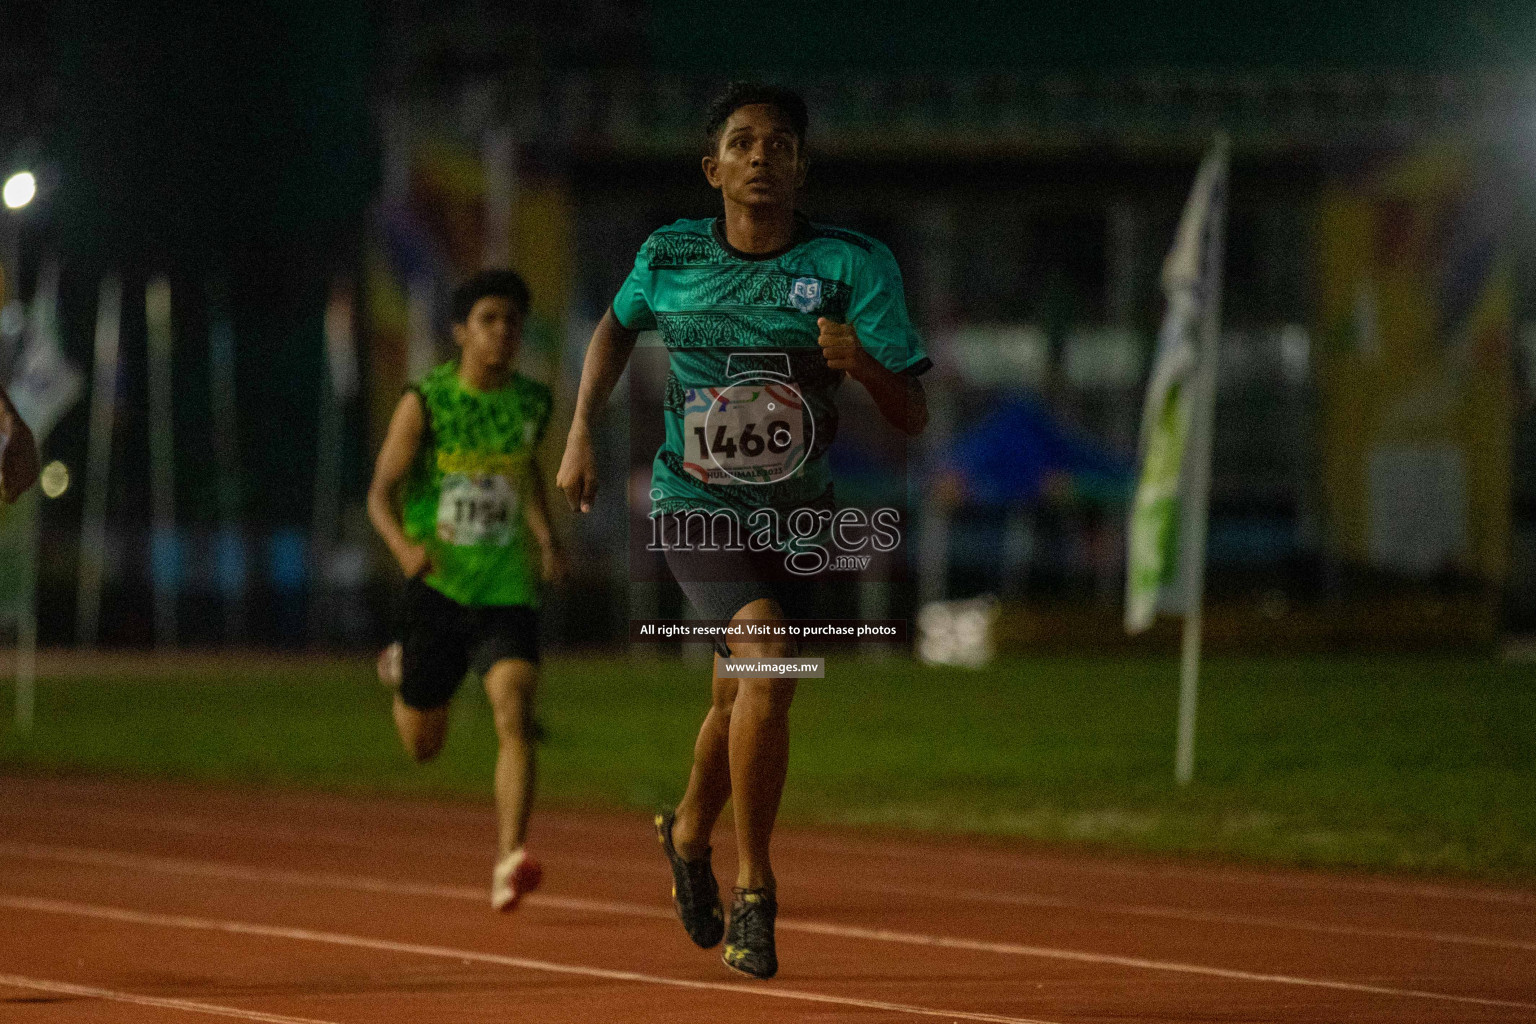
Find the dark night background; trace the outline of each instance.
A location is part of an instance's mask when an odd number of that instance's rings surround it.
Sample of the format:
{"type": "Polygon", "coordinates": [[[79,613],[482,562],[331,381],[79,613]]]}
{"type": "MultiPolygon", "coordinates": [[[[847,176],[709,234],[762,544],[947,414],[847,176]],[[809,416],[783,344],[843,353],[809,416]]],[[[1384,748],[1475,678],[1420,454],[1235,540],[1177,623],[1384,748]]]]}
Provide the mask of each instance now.
{"type": "MultiPolygon", "coordinates": [[[[1172,129],[1138,149],[1073,127],[1083,104],[1131,104],[1134,89],[1151,89],[1177,120],[1225,102],[1262,121],[1269,99],[1243,99],[1244,81],[1285,82],[1339,111],[1362,102],[1350,82],[1477,82],[1484,73],[1520,74],[1536,65],[1536,5],[1184,3],[1173,18],[1164,4],[1047,5],[862,2],[801,7],[652,0],[581,0],[571,3],[259,0],[238,4],[9,0],[0,6],[0,167],[35,167],[43,191],[19,219],[24,295],[44,258],[55,254],[64,268],[61,309],[66,349],[88,368],[97,283],[104,272],[119,272],[131,297],[156,273],[172,279],[177,337],[207,337],[211,282],[222,281],[237,331],[246,517],[257,531],[307,527],[322,357],[314,343],[327,290],[338,274],[356,274],[384,177],[380,114],[390,103],[447,103],[476,83],[489,81],[520,131],[523,163],[595,197],[650,179],[668,196],[702,198],[685,141],[700,100],[731,76],[761,75],[804,85],[829,108],[856,103],[869,82],[871,116],[982,108],[1023,81],[1039,81],[1053,104],[1070,144],[1048,153],[1001,151],[954,162],[944,139],[893,151],[831,151],[815,170],[824,195],[844,195],[872,177],[900,189],[948,175],[978,197],[1021,181],[1046,189],[1096,180],[1178,195],[1195,150],[1172,129]],[[628,150],[581,104],[639,89],[660,144],[628,150]]],[[[213,515],[206,345],[180,345],[177,356],[178,513],[193,522],[213,515]]],[[[148,509],[142,303],[126,302],[113,508],[148,509]]],[[[1356,158],[1345,145],[1285,141],[1240,150],[1236,174],[1276,195],[1356,158]]],[[[365,415],[349,411],[343,472],[348,501],[360,498],[372,457],[365,415]]],[[[73,465],[84,464],[85,402],[56,429],[49,451],[73,465]]],[[[77,522],[79,489],[48,506],[48,523],[77,522]]],[[[1041,250],[1047,260],[1100,259],[1089,246],[1041,250]]],[[[594,296],[611,286],[606,268],[581,283],[594,296]]],[[[640,229],[650,211],[611,228],[619,236],[640,229]]],[[[1511,146],[1531,152],[1535,141],[1512,131],[1511,146]]],[[[1078,230],[1068,211],[1060,230],[1078,230]]]]}

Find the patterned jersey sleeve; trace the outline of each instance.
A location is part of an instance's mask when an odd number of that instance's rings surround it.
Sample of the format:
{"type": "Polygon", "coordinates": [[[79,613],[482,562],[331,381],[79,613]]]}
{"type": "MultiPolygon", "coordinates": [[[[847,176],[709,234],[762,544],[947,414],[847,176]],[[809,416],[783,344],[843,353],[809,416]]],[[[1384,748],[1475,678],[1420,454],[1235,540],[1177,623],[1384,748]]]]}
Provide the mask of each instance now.
{"type": "Polygon", "coordinates": [[[861,345],[884,366],[893,372],[919,374],[931,367],[922,339],[911,322],[905,301],[901,275],[893,255],[886,246],[876,242],[855,273],[854,292],[848,316],[857,331],[861,345]]]}
{"type": "Polygon", "coordinates": [[[654,274],[650,267],[650,255],[652,243],[649,238],[637,254],[634,266],[619,289],[612,303],[613,312],[620,325],[629,330],[655,330],[656,323],[651,301],[651,292],[654,281],[654,274]]]}

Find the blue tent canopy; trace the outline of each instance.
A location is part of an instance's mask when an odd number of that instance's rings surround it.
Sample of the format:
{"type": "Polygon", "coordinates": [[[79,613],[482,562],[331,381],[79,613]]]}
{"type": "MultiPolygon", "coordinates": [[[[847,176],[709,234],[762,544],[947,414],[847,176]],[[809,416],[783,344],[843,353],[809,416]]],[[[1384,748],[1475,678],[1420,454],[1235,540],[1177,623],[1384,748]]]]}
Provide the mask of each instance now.
{"type": "Polygon", "coordinates": [[[1065,475],[1075,496],[1104,505],[1124,505],[1128,500],[1135,475],[1131,460],[1056,418],[1036,398],[1014,397],[1003,402],[979,422],[953,439],[938,468],[959,474],[967,502],[985,505],[1030,505],[1038,503],[1047,487],[1065,475]]]}

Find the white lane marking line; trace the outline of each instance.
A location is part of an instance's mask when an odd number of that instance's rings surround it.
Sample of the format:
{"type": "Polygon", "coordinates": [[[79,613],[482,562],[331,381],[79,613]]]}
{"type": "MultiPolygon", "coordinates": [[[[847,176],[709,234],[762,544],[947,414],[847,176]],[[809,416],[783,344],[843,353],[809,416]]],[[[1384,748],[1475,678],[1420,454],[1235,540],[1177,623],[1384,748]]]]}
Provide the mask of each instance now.
{"type": "Polygon", "coordinates": [[[182,999],[149,996],[69,983],[4,974],[0,974],[0,986],[107,1000],[161,1008],[167,1008],[272,1024],[334,1024],[328,1021],[242,1009],[182,999]]]}
{"type": "MultiPolygon", "coordinates": [[[[0,842],[0,855],[24,859],[46,860],[90,866],[148,871],[168,874],[262,883],[275,882],[301,886],[342,889],[383,894],[424,896],[489,904],[488,888],[429,883],[417,883],[335,873],[321,873],[259,868],[235,864],[129,854],[89,849],[0,842]]],[[[661,907],[534,893],[525,898],[528,903],[568,910],[672,919],[674,913],[661,907]]]]}
{"type": "Polygon", "coordinates": [[[23,910],[121,922],[282,939],[499,965],[541,972],[690,989],[728,992],[752,996],[874,1009],[916,1015],[980,1021],[995,1024],[1054,1024],[1048,1021],[975,1012],[926,1007],[776,987],[692,980],[489,953],[474,950],[410,943],[307,929],[177,915],[151,914],[119,908],[27,897],[0,896],[0,905],[23,910]]]}
{"type": "MultiPolygon", "coordinates": [[[[1398,881],[1231,871],[1218,866],[1193,868],[1168,864],[1143,865],[1029,856],[1014,856],[854,842],[810,836],[789,830],[778,839],[781,848],[865,858],[878,857],[911,861],[957,862],[1027,871],[1037,867],[1087,874],[1146,879],[1184,878],[1196,882],[1271,887],[1294,890],[1334,890],[1404,897],[1421,897],[1512,905],[1536,905],[1536,893],[1489,889],[1479,889],[1398,881]]],[[[227,836],[240,834],[269,840],[281,836],[311,847],[318,841],[355,848],[366,848],[356,840],[354,832],[283,830],[281,826],[232,828],[228,822],[192,815],[169,815],[140,819],[135,827],[151,830],[227,836]]],[[[562,821],[559,830],[594,833],[612,839],[612,831],[600,823],[562,821]]],[[[47,814],[90,819],[98,812],[82,808],[49,807],[47,814]]],[[[454,854],[481,857],[478,846],[473,850],[461,844],[447,844],[454,854]]],[[[610,864],[610,870],[647,871],[651,868],[632,863],[610,864]]],[[[414,817],[430,819],[433,812],[409,805],[414,817]]],[[[0,814],[28,814],[25,808],[0,807],[0,814]]],[[[131,808],[112,806],[111,814],[134,813],[131,808]]],[[[449,816],[454,824],[463,823],[464,816],[456,813],[449,816]]],[[[445,846],[433,843],[430,849],[441,854],[445,846]]],[[[381,810],[391,806],[381,801],[381,810]]]]}
{"type": "Polygon", "coordinates": [[[793,924],[795,930],[833,936],[960,949],[1101,965],[1111,965],[1245,981],[1500,1007],[1536,1010],[1536,1003],[1514,1001],[1323,979],[1305,978],[1142,958],[997,942],[899,932],[802,921],[793,924]]]}
{"type": "MultiPolygon", "coordinates": [[[[1235,872],[1216,864],[1206,869],[1170,864],[1147,865],[932,849],[916,845],[863,844],[787,830],[779,839],[780,846],[844,856],[878,856],[909,860],[962,861],[986,866],[1011,867],[1025,872],[1039,866],[1089,874],[1140,878],[1183,877],[1207,883],[1213,877],[1225,882],[1247,885],[1268,885],[1288,889],[1338,889],[1346,891],[1444,899],[1464,899],[1501,904],[1536,905],[1536,893],[1377,879],[1356,879],[1319,875],[1283,875],[1270,872],[1235,872]]],[[[447,820],[455,824],[477,823],[469,812],[454,808],[435,808],[430,805],[411,805],[411,815],[423,821],[447,820]]],[[[541,828],[596,835],[611,841],[611,827],[601,822],[566,819],[541,823],[541,828]]],[[[294,833],[303,842],[304,833],[294,833]]]]}
{"type": "MultiPolygon", "coordinates": [[[[247,838],[264,844],[286,842],[308,849],[321,846],[370,851],[377,850],[377,842],[359,838],[359,831],[343,829],[294,829],[281,826],[241,826],[215,820],[176,816],[137,821],[129,827],[151,832],[198,836],[213,836],[223,839],[247,838]]],[[[447,855],[482,861],[486,860],[488,845],[447,842],[437,839],[423,840],[403,839],[392,840],[393,849],[404,851],[413,850],[438,857],[447,855]]],[[[575,855],[560,857],[561,863],[592,870],[655,876],[655,864],[575,855]]],[[[99,819],[99,814],[77,808],[48,808],[47,816],[93,821],[99,819]]],[[[494,812],[488,812],[484,822],[488,835],[494,835],[494,812]]],[[[19,814],[14,808],[0,807],[0,815],[19,814]]],[[[653,844],[654,832],[642,833],[653,844]]]]}
{"type": "MultiPolygon", "coordinates": [[[[1536,942],[1461,934],[1335,925],[1244,915],[1230,915],[1152,906],[1105,904],[1022,894],[1009,894],[970,890],[957,892],[873,883],[855,883],[855,888],[881,894],[1004,905],[1029,906],[1311,932],[1372,938],[1430,942],[1536,952],[1536,942]]],[[[487,898],[481,890],[465,886],[407,882],[332,873],[299,872],[60,846],[0,842],[0,856],[259,882],[271,881],[402,895],[416,895],[481,902],[487,898]]],[[[541,893],[528,896],[530,902],[569,910],[616,913],[671,919],[671,911],[636,904],[599,901],[541,893]]],[[[793,920],[780,921],[780,927],[793,927],[793,920]]]]}
{"type": "Polygon", "coordinates": [[[949,899],[963,902],[1048,908],[1242,926],[1353,936],[1467,945],[1536,952],[1536,942],[1466,934],[1332,924],[1252,915],[1225,914],[1164,906],[1102,903],[1028,894],[1013,894],[974,890],[947,892],[916,887],[862,883],[857,888],[891,895],[949,899]]]}
{"type": "Polygon", "coordinates": [[[782,845],[843,856],[876,857],[913,861],[961,862],[981,866],[1010,868],[1025,872],[1037,867],[1102,875],[1150,879],[1180,877],[1207,884],[1214,882],[1256,886],[1265,885],[1288,889],[1328,889],[1398,896],[1419,896],[1450,900],[1459,899],[1500,904],[1536,905],[1536,893],[1379,880],[1230,871],[1215,866],[1205,869],[1171,865],[1147,866],[1086,860],[1074,861],[1041,857],[994,855],[957,850],[937,850],[876,844],[863,845],[834,839],[811,838],[789,834],[779,840],[782,845]]]}
{"type": "MultiPolygon", "coordinates": [[[[956,948],[997,954],[1121,966],[1249,981],[1536,1010],[1536,1004],[1420,990],[1254,972],[1194,964],[957,937],[893,931],[794,919],[779,919],[776,926],[781,930],[924,947],[956,948]]],[[[279,881],[293,884],[398,894],[427,895],[480,902],[486,898],[480,890],[468,887],[401,883],[355,876],[310,874],[90,851],[68,858],[78,863],[253,881],[279,881]]],[[[564,897],[535,893],[526,898],[530,903],[562,909],[669,920],[673,913],[660,908],[623,902],[564,897]]],[[[0,844],[0,854],[10,849],[21,844],[0,844]]]]}

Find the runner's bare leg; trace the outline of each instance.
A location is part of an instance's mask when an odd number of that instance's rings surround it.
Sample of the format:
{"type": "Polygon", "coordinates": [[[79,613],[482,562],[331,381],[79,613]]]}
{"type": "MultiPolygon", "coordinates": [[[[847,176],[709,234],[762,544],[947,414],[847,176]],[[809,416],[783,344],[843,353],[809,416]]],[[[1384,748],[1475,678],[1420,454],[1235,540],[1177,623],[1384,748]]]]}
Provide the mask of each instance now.
{"type": "Polygon", "coordinates": [[[495,663],[485,674],[484,685],[492,707],[498,741],[498,752],[495,773],[495,798],[499,816],[498,861],[524,844],[535,782],[534,742],[531,736],[533,700],[537,684],[537,666],[524,659],[503,659],[495,663]]]}
{"type": "MultiPolygon", "coordinates": [[[[771,887],[775,882],[769,858],[769,844],[787,774],[789,747],[789,710],[796,688],[796,680],[776,678],[744,678],[740,680],[730,719],[729,754],[734,819],[738,846],[737,887],[748,889],[771,887]]],[[[733,653],[740,657],[785,657],[793,655],[796,645],[787,640],[763,640],[732,643],[733,653]]],[[[783,612],[775,601],[766,598],[747,605],[734,616],[732,622],[783,620],[783,612]]]]}
{"type": "Polygon", "coordinates": [[[394,697],[392,711],[397,732],[406,751],[418,762],[430,761],[440,752],[445,738],[448,719],[448,705],[421,711],[411,707],[397,693],[394,697]]]}
{"type": "Polygon", "coordinates": [[[721,658],[716,652],[712,682],[712,703],[701,726],[695,745],[693,762],[686,792],[676,808],[672,834],[674,846],[684,859],[697,860],[710,845],[710,837],[717,820],[731,794],[731,781],[728,750],[730,724],[739,681],[735,678],[722,678],[719,673],[721,658]]]}

